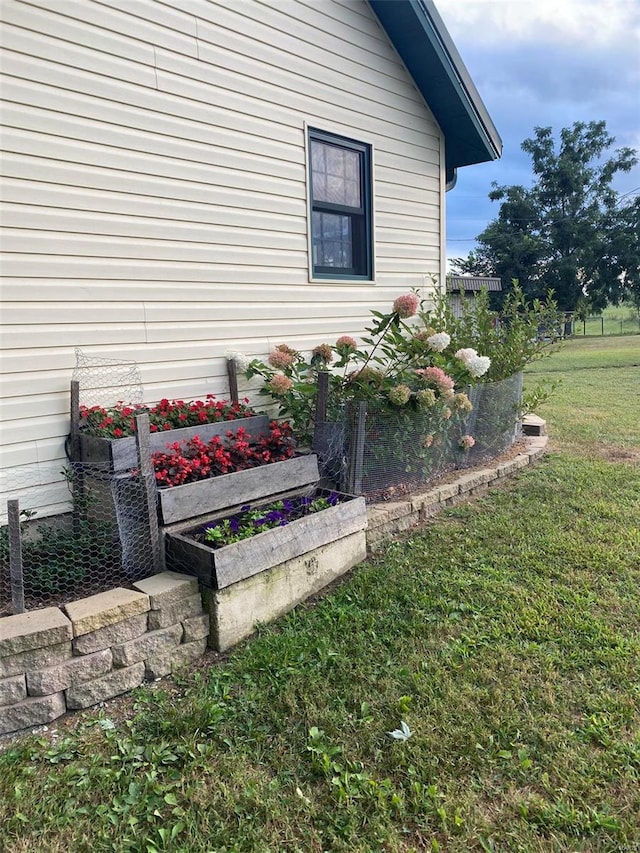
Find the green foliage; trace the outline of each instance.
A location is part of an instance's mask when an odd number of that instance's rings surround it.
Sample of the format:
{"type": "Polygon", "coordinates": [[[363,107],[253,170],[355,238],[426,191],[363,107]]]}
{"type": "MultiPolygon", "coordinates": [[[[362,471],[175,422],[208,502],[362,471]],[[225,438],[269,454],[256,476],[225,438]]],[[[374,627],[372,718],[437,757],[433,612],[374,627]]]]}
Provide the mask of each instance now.
{"type": "MultiPolygon", "coordinates": [[[[76,516],[73,522],[68,518],[62,523],[39,523],[33,530],[35,513],[28,510],[21,512],[24,520],[21,524],[21,545],[24,591],[25,597],[38,599],[61,595],[74,595],[81,583],[97,573],[104,574],[105,567],[114,563],[114,530],[111,524],[91,517],[89,510],[94,501],[88,488],[80,498],[78,492],[72,492],[75,502],[76,516]]],[[[1,526],[0,531],[0,574],[9,577],[9,526],[1,526]]],[[[68,468],[62,472],[70,488],[75,477],[72,470],[68,468]]]]}
{"type": "Polygon", "coordinates": [[[207,544],[215,548],[242,541],[262,532],[286,525],[292,521],[323,510],[336,505],[339,501],[338,495],[333,491],[326,497],[320,495],[316,497],[307,496],[278,500],[256,508],[246,505],[238,514],[209,524],[197,535],[207,544]]]}
{"type": "Polygon", "coordinates": [[[478,237],[478,247],[466,260],[458,259],[454,265],[457,272],[500,276],[507,290],[512,279],[518,279],[528,297],[544,298],[552,289],[562,310],[575,310],[585,292],[592,308],[598,309],[640,289],[640,200],[620,198],[610,185],[617,172],[629,172],[638,161],[634,149],[620,148],[609,159],[602,159],[616,140],[607,132],[605,121],[575,122],[571,127],[561,129],[557,148],[551,127],[535,127],[534,137],[524,140],[521,148],[531,156],[533,176],[532,187],[494,185],[488,198],[502,202],[498,216],[478,237]]]}
{"type": "Polygon", "coordinates": [[[462,299],[460,318],[455,316],[445,295],[436,296],[434,309],[422,313],[421,318],[425,326],[434,325],[447,329],[452,339],[451,350],[472,346],[492,361],[489,370],[475,382],[495,382],[503,380],[521,371],[527,366],[547,357],[558,349],[558,342],[563,333],[563,316],[558,307],[552,291],[545,301],[538,299],[529,300],[518,282],[514,281],[501,310],[492,310],[488,291],[484,288],[472,299],[462,299]]]}

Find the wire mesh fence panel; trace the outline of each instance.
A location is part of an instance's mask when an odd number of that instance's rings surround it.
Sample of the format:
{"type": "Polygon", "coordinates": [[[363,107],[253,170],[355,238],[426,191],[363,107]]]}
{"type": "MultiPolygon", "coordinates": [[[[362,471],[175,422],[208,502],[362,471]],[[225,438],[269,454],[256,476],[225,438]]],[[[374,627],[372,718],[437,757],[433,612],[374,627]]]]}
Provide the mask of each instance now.
{"type": "Polygon", "coordinates": [[[523,383],[522,373],[518,373],[502,381],[473,386],[469,394],[473,407],[466,424],[466,432],[473,437],[474,444],[460,459],[460,467],[476,465],[484,460],[500,454],[507,450],[519,436],[519,417],[523,383]]]}
{"type": "MultiPolygon", "coordinates": [[[[70,512],[40,519],[28,510],[21,513],[20,520],[24,608],[28,610],[61,604],[133,582],[155,571],[151,558],[150,538],[144,485],[139,474],[114,477],[78,463],[69,462],[65,469],[67,480],[72,496],[70,512]]],[[[12,603],[9,542],[9,524],[0,527],[0,615],[9,615],[14,609],[12,603]]],[[[13,493],[20,494],[20,488],[18,484],[13,493]]]]}
{"type": "Polygon", "coordinates": [[[125,402],[135,406],[143,404],[144,389],[137,363],[132,361],[122,361],[89,355],[77,348],[75,348],[76,364],[71,379],[79,383],[80,391],[80,404],[87,407],[98,406],[110,407],[119,402],[125,402]]]}
{"type": "MultiPolygon", "coordinates": [[[[157,570],[158,556],[153,540],[149,513],[155,514],[155,480],[152,472],[142,476],[137,451],[124,471],[114,472],[108,461],[92,460],[90,465],[80,459],[72,430],[66,449],[68,459],[61,472],[66,482],[68,500],[59,514],[42,516],[28,508],[38,462],[8,471],[5,476],[7,493],[19,503],[24,606],[26,610],[61,604],[133,582],[147,576],[157,570]]],[[[123,399],[136,406],[142,402],[143,389],[136,363],[89,357],[76,349],[77,364],[73,374],[72,388],[76,382],[76,392],[71,421],[78,420],[78,406],[111,406],[123,399]]],[[[9,523],[0,525],[0,615],[8,615],[15,610],[16,597],[11,588],[10,534],[9,523]]]]}
{"type": "Polygon", "coordinates": [[[405,407],[392,408],[369,401],[364,416],[358,420],[354,406],[345,406],[336,423],[321,423],[316,426],[314,451],[318,453],[321,473],[344,491],[364,495],[369,502],[393,499],[428,484],[446,472],[477,465],[506,451],[519,436],[519,411],[522,389],[522,375],[517,374],[501,382],[475,386],[468,391],[474,409],[457,417],[443,410],[419,411],[405,407]]]}

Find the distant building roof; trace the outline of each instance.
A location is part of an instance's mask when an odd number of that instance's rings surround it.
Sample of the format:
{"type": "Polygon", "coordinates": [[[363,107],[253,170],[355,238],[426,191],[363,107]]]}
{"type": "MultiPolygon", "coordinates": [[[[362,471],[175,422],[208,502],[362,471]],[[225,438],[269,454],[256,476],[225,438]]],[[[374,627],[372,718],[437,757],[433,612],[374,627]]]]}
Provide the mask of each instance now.
{"type": "Polygon", "coordinates": [[[467,276],[458,276],[452,275],[447,277],[447,292],[458,293],[466,291],[477,292],[484,288],[489,291],[502,291],[502,286],[501,279],[497,277],[467,276]]]}

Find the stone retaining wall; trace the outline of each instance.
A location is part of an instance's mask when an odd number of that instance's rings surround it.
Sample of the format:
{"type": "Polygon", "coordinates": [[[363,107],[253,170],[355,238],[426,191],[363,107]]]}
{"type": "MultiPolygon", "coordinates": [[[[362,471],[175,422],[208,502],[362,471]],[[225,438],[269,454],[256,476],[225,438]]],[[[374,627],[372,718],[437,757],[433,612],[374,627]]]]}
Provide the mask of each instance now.
{"type": "Polygon", "coordinates": [[[133,689],[145,680],[161,677],[193,661],[204,653],[209,635],[209,617],[204,613],[197,580],[186,575],[165,572],[134,584],[135,590],[119,588],[71,603],[61,608],[53,607],[3,618],[0,622],[0,734],[51,722],[68,710],[83,709],[133,689]]]}

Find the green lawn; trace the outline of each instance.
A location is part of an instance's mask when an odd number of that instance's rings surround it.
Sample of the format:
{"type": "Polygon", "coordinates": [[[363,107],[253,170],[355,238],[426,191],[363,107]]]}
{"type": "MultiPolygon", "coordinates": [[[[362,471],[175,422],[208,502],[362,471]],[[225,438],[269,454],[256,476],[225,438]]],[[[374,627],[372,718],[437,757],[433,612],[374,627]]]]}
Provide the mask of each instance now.
{"type": "Polygon", "coordinates": [[[539,414],[547,419],[555,447],[580,455],[640,461],[640,335],[619,338],[587,338],[569,340],[552,358],[535,363],[526,373],[526,388],[542,380],[558,383],[550,401],[537,409],[539,414]]]}
{"type": "Polygon", "coordinates": [[[178,681],[138,690],[134,698],[87,713],[53,739],[47,734],[6,743],[0,759],[0,826],[6,851],[172,851],[184,853],[405,853],[423,851],[521,853],[639,853],[640,836],[640,469],[627,454],[638,449],[638,351],[611,353],[604,338],[601,351],[577,341],[536,367],[563,380],[562,388],[540,412],[550,423],[555,448],[535,467],[476,503],[452,509],[418,534],[394,543],[318,603],[301,607],[223,659],[213,657],[178,681]],[[569,422],[568,392],[583,412],[597,399],[602,416],[596,433],[569,422]],[[609,365],[586,369],[593,360],[609,365]],[[592,452],[601,443],[607,453],[592,452]]]}
{"type": "Polygon", "coordinates": [[[577,336],[610,335],[617,335],[636,334],[640,333],[640,317],[637,310],[629,305],[622,304],[618,306],[608,306],[600,315],[589,317],[584,322],[576,321],[574,325],[574,332],[577,336]]]}

